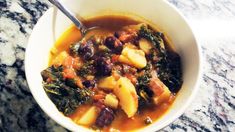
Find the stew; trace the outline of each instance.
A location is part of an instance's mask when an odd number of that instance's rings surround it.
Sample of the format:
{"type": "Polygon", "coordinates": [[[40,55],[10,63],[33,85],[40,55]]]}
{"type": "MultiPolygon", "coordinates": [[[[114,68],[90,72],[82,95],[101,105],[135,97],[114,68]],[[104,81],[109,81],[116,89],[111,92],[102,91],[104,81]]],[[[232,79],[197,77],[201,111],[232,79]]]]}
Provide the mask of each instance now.
{"type": "Polygon", "coordinates": [[[98,26],[100,27],[87,33],[82,39],[78,29],[74,26],[71,27],[64,33],[51,50],[49,67],[41,72],[43,80],[43,87],[50,98],[54,103],[60,112],[71,119],[76,123],[95,130],[108,131],[124,131],[140,129],[149,125],[163,115],[170,107],[175,98],[175,96],[181,87],[182,83],[182,74],[180,57],[173,49],[167,40],[167,37],[161,32],[153,28],[149,24],[134,20],[128,17],[120,16],[104,16],[83,21],[87,27],[98,26]]]}

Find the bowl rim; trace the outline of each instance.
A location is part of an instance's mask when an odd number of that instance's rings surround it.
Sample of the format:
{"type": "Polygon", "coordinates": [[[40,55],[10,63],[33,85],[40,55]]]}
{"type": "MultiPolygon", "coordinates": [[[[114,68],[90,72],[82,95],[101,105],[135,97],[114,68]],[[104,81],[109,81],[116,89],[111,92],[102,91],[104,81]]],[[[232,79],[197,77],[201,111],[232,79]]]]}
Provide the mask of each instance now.
{"type": "MultiPolygon", "coordinates": [[[[160,0],[163,2],[173,9],[185,23],[187,27],[192,34],[192,38],[194,39],[197,49],[198,59],[198,68],[196,80],[192,90],[191,94],[184,105],[178,110],[177,111],[172,118],[169,119],[162,123],[158,130],[160,130],[166,127],[172,123],[182,115],[192,102],[196,96],[198,92],[199,88],[199,83],[202,76],[202,54],[200,44],[198,43],[198,39],[194,31],[191,27],[186,17],[172,4],[167,1],[163,0],[160,0]]],[[[43,102],[39,101],[41,100],[35,96],[38,93],[35,93],[32,89],[31,85],[28,80],[32,80],[29,78],[28,65],[29,62],[28,59],[27,59],[30,54],[29,53],[29,46],[32,41],[31,42],[32,36],[31,38],[32,35],[30,35],[26,49],[25,54],[25,62],[24,60],[25,67],[25,71],[27,83],[32,94],[37,103],[44,112],[51,118],[56,122],[65,128],[71,130],[63,121],[56,119],[56,117],[52,116],[48,109],[45,106],[44,108],[43,102]]],[[[33,29],[31,33],[32,34],[35,32],[34,28],[38,27],[38,23],[40,23],[43,19],[44,18],[49,16],[51,12],[55,9],[54,7],[50,7],[41,17],[36,24],[33,29]]],[[[148,131],[157,131],[153,129],[156,127],[149,127],[148,131]]],[[[145,128],[140,128],[142,129],[137,129],[137,131],[141,130],[145,128]]],[[[81,128],[83,128],[79,126],[80,125],[77,125],[81,128]]],[[[66,0],[61,0],[64,1],[66,0]]]]}
{"type": "MultiPolygon", "coordinates": [[[[202,65],[203,59],[202,54],[202,50],[200,46],[201,46],[198,41],[198,37],[197,37],[195,32],[191,27],[188,20],[178,8],[169,2],[164,0],[161,0],[166,4],[172,8],[172,9],[178,13],[178,14],[182,19],[185,23],[188,28],[192,34],[192,38],[193,37],[197,48],[198,60],[198,68],[197,75],[196,79],[195,84],[193,87],[193,89],[192,93],[189,97],[184,105],[175,113],[174,117],[171,118],[167,120],[163,123],[161,128],[158,130],[161,130],[173,123],[174,121],[184,114],[186,110],[193,101],[198,93],[199,89],[199,85],[202,75],[202,65]]],[[[157,131],[152,129],[148,131],[157,131]]]]}

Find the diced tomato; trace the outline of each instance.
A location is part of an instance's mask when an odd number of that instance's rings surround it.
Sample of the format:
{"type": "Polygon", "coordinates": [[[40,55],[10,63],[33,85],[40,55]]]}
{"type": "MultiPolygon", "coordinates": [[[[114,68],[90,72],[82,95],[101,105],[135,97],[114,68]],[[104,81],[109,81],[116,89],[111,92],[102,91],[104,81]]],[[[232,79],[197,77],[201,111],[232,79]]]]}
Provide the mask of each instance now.
{"type": "Polygon", "coordinates": [[[104,98],[105,96],[101,94],[96,94],[98,95],[94,95],[93,98],[95,100],[105,99],[104,98]]]}
{"type": "Polygon", "coordinates": [[[129,34],[124,34],[126,35],[121,35],[119,38],[119,40],[123,42],[127,42],[130,41],[130,40],[132,36],[129,34]]]}
{"type": "Polygon", "coordinates": [[[150,89],[154,92],[154,94],[158,96],[162,94],[164,91],[163,85],[161,81],[157,79],[152,79],[149,84],[150,89]]]}
{"type": "Polygon", "coordinates": [[[71,56],[67,56],[64,60],[62,65],[67,68],[73,68],[77,69],[81,67],[82,63],[81,64],[81,59],[78,57],[75,58],[71,56]]]}
{"type": "Polygon", "coordinates": [[[112,57],[112,61],[113,63],[118,61],[119,57],[119,55],[113,55],[112,57]]]}
{"type": "Polygon", "coordinates": [[[77,69],[81,67],[82,65],[82,61],[80,57],[77,57],[73,59],[73,68],[77,69]]]}
{"type": "Polygon", "coordinates": [[[82,80],[78,77],[77,76],[76,81],[77,86],[80,86],[78,87],[83,88],[82,80]]]}
{"type": "Polygon", "coordinates": [[[73,67],[74,59],[73,57],[69,56],[67,56],[63,62],[63,66],[67,68],[72,68],[73,67]]]}
{"type": "Polygon", "coordinates": [[[76,74],[73,68],[65,68],[63,72],[63,77],[66,78],[75,78],[76,76],[76,74]]]}

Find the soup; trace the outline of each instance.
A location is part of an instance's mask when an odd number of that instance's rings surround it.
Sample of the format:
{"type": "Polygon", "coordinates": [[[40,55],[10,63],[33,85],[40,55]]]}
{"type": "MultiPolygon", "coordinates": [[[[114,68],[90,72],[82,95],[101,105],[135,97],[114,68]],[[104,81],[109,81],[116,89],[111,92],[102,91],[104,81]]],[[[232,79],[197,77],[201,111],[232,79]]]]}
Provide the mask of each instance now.
{"type": "Polygon", "coordinates": [[[182,83],[182,75],[180,57],[173,49],[170,45],[165,35],[147,24],[124,16],[103,16],[84,21],[84,24],[88,27],[98,26],[99,28],[91,30],[82,38],[78,29],[74,26],[70,27],[59,39],[51,50],[49,67],[41,72],[43,80],[43,86],[46,92],[58,109],[58,110],[78,124],[94,130],[109,131],[130,131],[139,129],[147,126],[161,117],[170,107],[175,98],[175,96],[181,87],[182,83]]]}

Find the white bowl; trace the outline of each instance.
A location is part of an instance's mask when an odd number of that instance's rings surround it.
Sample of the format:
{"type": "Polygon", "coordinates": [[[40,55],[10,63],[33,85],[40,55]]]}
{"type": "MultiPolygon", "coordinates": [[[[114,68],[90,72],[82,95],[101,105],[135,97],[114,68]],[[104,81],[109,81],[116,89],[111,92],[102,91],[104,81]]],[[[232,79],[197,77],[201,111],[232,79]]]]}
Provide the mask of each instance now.
{"type": "MultiPolygon", "coordinates": [[[[200,69],[201,65],[200,60],[200,50],[193,33],[183,16],[172,6],[164,0],[140,0],[136,1],[132,0],[104,0],[100,1],[94,0],[64,0],[64,2],[68,7],[81,16],[86,18],[94,16],[109,14],[116,14],[127,15],[134,14],[143,17],[159,27],[167,34],[173,43],[175,48],[182,58],[183,72],[183,78],[184,82],[182,87],[178,94],[176,99],[169,111],[158,120],[144,129],[138,130],[147,132],[156,131],[166,126],[182,115],[186,108],[190,103],[195,95],[198,88],[197,85],[200,75],[200,69]]],[[[26,52],[25,64],[27,80],[31,91],[35,99],[42,109],[53,119],[59,124],[72,131],[91,131],[81,126],[77,125],[70,119],[61,114],[57,109],[50,99],[49,99],[42,86],[42,80],[40,72],[47,67],[49,52],[55,41],[72,23],[60,12],[54,8],[50,8],[40,19],[34,28],[28,42],[28,46],[26,52]]]]}

